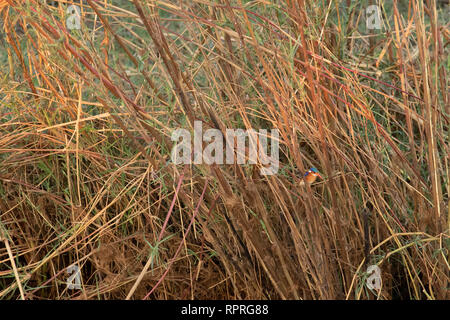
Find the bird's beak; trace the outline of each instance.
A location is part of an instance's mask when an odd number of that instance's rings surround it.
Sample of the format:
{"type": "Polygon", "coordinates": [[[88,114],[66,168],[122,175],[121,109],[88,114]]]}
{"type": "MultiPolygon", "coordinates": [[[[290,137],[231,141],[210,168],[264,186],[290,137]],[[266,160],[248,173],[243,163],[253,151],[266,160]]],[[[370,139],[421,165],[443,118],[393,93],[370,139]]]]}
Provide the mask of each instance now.
{"type": "Polygon", "coordinates": [[[323,177],[318,173],[316,173],[318,177],[322,179],[323,181],[323,177]]]}

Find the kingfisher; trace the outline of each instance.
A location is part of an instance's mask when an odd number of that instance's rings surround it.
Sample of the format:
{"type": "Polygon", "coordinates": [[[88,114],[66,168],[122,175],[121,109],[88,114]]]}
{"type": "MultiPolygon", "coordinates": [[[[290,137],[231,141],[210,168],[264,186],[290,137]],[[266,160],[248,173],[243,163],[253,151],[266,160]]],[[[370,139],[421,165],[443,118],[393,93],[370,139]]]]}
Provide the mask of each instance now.
{"type": "Polygon", "coordinates": [[[322,180],[323,179],[321,175],[319,174],[318,170],[314,167],[312,167],[305,173],[302,181],[301,184],[305,184],[305,180],[308,184],[312,184],[319,176],[322,180]]]}

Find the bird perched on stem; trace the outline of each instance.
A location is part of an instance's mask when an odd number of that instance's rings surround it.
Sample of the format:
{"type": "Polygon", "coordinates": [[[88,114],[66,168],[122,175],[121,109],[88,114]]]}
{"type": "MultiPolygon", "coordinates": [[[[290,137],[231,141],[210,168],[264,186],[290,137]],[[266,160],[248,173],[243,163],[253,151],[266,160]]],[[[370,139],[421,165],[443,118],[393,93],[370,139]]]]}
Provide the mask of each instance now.
{"type": "Polygon", "coordinates": [[[311,184],[319,177],[322,179],[323,179],[321,175],[319,174],[318,170],[314,167],[312,167],[305,173],[303,179],[300,183],[302,185],[304,185],[306,181],[306,183],[311,184]]]}

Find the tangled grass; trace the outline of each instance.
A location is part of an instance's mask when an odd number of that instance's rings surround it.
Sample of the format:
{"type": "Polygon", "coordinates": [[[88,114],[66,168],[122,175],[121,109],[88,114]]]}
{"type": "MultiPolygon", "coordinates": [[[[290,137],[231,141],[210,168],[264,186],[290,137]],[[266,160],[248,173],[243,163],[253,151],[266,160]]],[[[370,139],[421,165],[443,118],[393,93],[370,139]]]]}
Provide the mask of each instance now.
{"type": "Polygon", "coordinates": [[[449,6],[437,0],[390,1],[382,3],[382,29],[367,30],[364,9],[377,1],[248,1],[234,0],[212,1],[193,0],[179,1],[107,0],[61,1],[52,7],[39,0],[1,0],[0,5],[2,25],[0,51],[0,299],[448,299],[449,273],[448,259],[450,215],[448,206],[449,152],[448,138],[449,110],[449,6]],[[175,165],[170,161],[171,135],[178,128],[193,130],[193,121],[200,120],[205,128],[278,129],[280,137],[280,169],[276,175],[260,176],[261,165],[175,165]],[[366,285],[368,265],[378,265],[383,273],[381,290],[369,290],[366,285]],[[81,30],[66,29],[67,5],[74,3],[81,8],[81,30]],[[80,267],[81,290],[67,289],[67,269],[72,263],[80,267]],[[310,185],[301,184],[303,172],[314,165],[325,178],[310,185]]]}

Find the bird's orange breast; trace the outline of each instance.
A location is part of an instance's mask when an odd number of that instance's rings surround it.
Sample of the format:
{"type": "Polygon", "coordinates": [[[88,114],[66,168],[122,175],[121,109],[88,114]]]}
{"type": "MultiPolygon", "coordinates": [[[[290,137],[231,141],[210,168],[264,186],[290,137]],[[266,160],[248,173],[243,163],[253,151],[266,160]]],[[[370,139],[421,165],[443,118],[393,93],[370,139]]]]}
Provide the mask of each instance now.
{"type": "Polygon", "coordinates": [[[317,175],[316,175],[313,173],[309,173],[309,174],[305,176],[305,178],[306,182],[311,183],[312,183],[317,179],[317,175]]]}

